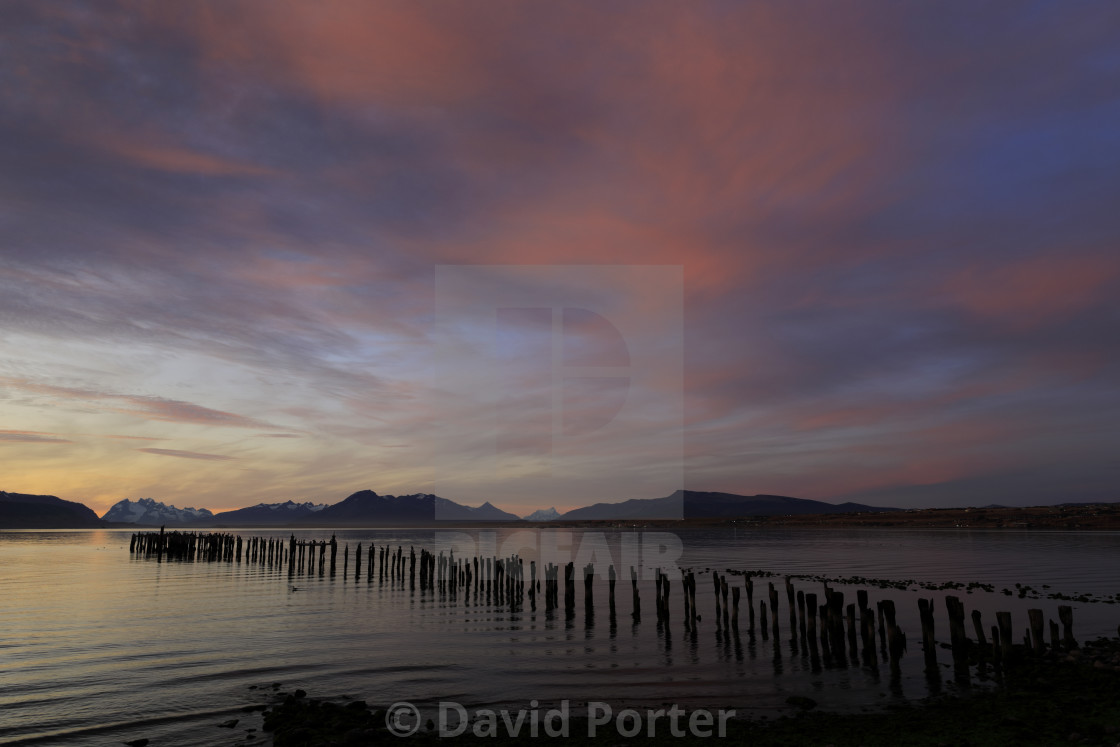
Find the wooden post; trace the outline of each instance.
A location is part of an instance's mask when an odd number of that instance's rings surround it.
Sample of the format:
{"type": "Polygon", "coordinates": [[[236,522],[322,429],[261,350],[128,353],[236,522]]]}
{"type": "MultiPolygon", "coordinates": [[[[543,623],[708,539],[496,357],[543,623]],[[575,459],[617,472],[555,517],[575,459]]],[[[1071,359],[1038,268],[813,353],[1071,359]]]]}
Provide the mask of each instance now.
{"type": "Polygon", "coordinates": [[[728,585],[726,580],[726,576],[721,576],[720,583],[721,584],[723,625],[724,629],[729,627],[728,601],[728,585]]]}
{"type": "Polygon", "coordinates": [[[887,632],[887,627],[885,621],[885,606],[889,600],[879,600],[876,604],[878,617],[880,645],[880,650],[885,656],[887,653],[887,642],[886,638],[887,632]]]}
{"type": "Polygon", "coordinates": [[[1034,655],[1041,655],[1044,650],[1044,619],[1042,609],[1029,609],[1028,614],[1032,638],[1031,637],[1034,655]]]}
{"type": "MultiPolygon", "coordinates": [[[[609,599],[609,614],[611,618],[614,618],[616,612],[615,599],[616,573],[613,564],[608,567],[609,599]]],[[[533,568],[533,564],[531,560],[531,569],[533,568]]]]}
{"type": "Polygon", "coordinates": [[[847,636],[850,658],[854,661],[858,659],[857,638],[855,623],[855,613],[856,605],[853,603],[848,605],[845,610],[846,614],[847,636]]]}
{"type": "Polygon", "coordinates": [[[937,665],[935,631],[932,601],[923,598],[918,600],[923,638],[923,650],[927,670],[936,670],[937,665]]]}
{"type": "Polygon", "coordinates": [[[906,639],[900,628],[895,625],[891,625],[887,633],[888,643],[889,659],[892,676],[897,678],[900,674],[900,660],[906,649],[906,639]]]}
{"type": "MultiPolygon", "coordinates": [[[[695,632],[697,628],[697,620],[701,618],[697,611],[697,577],[689,570],[689,608],[693,617],[689,624],[695,632]]],[[[738,620],[739,614],[738,606],[736,606],[735,613],[736,620],[738,620]]],[[[735,598],[738,599],[738,594],[735,598]]]]}
{"type": "Polygon", "coordinates": [[[668,624],[670,617],[669,605],[670,581],[667,575],[662,575],[662,590],[663,594],[662,605],[662,611],[665,623],[668,624]]]}
{"type": "Polygon", "coordinates": [[[778,617],[778,595],[773,583],[768,583],[768,594],[770,602],[771,619],[773,632],[776,640],[779,634],[778,617]]]}
{"type": "Polygon", "coordinates": [[[787,599],[789,626],[791,640],[796,640],[797,634],[796,602],[795,591],[790,576],[785,576],[785,586],[787,599]]]}
{"type": "Polygon", "coordinates": [[[753,603],[753,580],[749,575],[745,579],[746,594],[748,613],[748,632],[753,635],[755,627],[755,615],[753,603]]]}
{"type": "Polygon", "coordinates": [[[964,617],[964,608],[959,598],[955,596],[947,596],[945,602],[950,625],[952,653],[955,662],[959,663],[968,659],[968,653],[969,641],[965,632],[964,617]]]}
{"type": "Polygon", "coordinates": [[[1010,612],[997,612],[997,622],[999,634],[999,644],[1002,659],[1007,660],[1012,650],[1012,621],[1010,612]]]}
{"type": "Polygon", "coordinates": [[[803,590],[797,590],[796,598],[799,634],[803,646],[806,642],[806,612],[805,595],[803,590]]]}
{"type": "Polygon", "coordinates": [[[862,651],[862,655],[865,665],[874,666],[877,661],[875,650],[875,615],[869,606],[865,605],[861,611],[860,625],[861,629],[862,651]]]}
{"type": "Polygon", "coordinates": [[[980,655],[985,656],[988,646],[986,639],[983,626],[981,620],[981,612],[978,610],[974,610],[971,614],[972,619],[979,646],[980,655]]]}
{"type": "Polygon", "coordinates": [[[844,593],[829,589],[828,592],[829,648],[836,662],[841,666],[847,666],[844,645],[844,593]]]}
{"type": "Polygon", "coordinates": [[[632,608],[633,606],[632,616],[635,622],[640,621],[641,611],[640,599],[637,574],[634,567],[631,565],[630,570],[632,586],[632,608]]]}
{"type": "Polygon", "coordinates": [[[809,593],[804,595],[806,610],[807,634],[807,640],[811,649],[815,651],[817,647],[816,641],[817,629],[817,597],[815,593],[809,593]]]}
{"type": "Polygon", "coordinates": [[[1063,605],[1058,608],[1059,618],[1062,624],[1063,630],[1063,644],[1067,650],[1077,649],[1078,645],[1073,635],[1072,629],[1073,619],[1072,607],[1067,605],[1063,605]]]}

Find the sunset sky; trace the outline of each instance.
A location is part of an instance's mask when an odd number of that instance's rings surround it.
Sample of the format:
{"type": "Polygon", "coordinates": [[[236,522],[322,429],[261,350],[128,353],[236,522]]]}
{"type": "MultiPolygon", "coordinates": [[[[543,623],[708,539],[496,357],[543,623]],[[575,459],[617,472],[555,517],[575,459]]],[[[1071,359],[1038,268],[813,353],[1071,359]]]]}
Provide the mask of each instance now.
{"type": "MultiPolygon", "coordinates": [[[[1120,6],[1114,3],[748,2],[58,2],[35,0],[0,4],[0,491],[53,494],[103,512],[118,499],[143,497],[216,510],[291,499],[333,503],[360,488],[395,494],[433,491],[468,504],[541,466],[513,449],[497,471],[478,460],[503,448],[492,400],[515,391],[551,407],[556,381],[529,380],[559,329],[565,365],[613,368],[626,376],[624,413],[580,456],[562,451],[560,430],[510,442],[548,452],[551,474],[588,478],[567,497],[527,491],[494,502],[515,512],[666,494],[664,486],[899,506],[1016,505],[1120,498],[1120,6]],[[471,324],[437,299],[437,282],[481,266],[495,274],[494,315],[471,324]],[[495,342],[507,365],[500,381],[474,365],[495,342]],[[436,339],[444,322],[458,342],[436,339]]],[[[606,379],[593,376],[571,396],[586,412],[611,405],[606,379]]]]}

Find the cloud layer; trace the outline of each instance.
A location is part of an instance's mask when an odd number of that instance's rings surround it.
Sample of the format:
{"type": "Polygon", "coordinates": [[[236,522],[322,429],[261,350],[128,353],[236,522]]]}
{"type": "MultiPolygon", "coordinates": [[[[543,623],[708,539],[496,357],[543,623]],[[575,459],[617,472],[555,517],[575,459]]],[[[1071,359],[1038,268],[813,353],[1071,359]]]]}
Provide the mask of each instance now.
{"type": "MultiPolygon", "coordinates": [[[[354,488],[415,492],[432,486],[432,438],[441,426],[440,357],[432,354],[437,265],[672,265],[684,270],[684,486],[894,504],[1028,503],[1120,498],[1113,449],[1120,435],[1119,256],[1120,95],[1116,94],[1118,9],[865,3],[855,7],[768,3],[463,4],[337,0],[328,7],[298,2],[144,3],[15,2],[5,4],[0,50],[0,450],[6,490],[59,493],[97,507],[140,494],[220,509],[262,500],[337,500],[354,488]]],[[[658,309],[656,294],[620,286],[618,309],[658,309]]],[[[455,465],[494,445],[481,418],[455,465]]],[[[465,350],[483,350],[494,330],[463,329],[465,350]]],[[[636,400],[656,409],[652,375],[636,400]]],[[[621,438],[598,458],[632,455],[621,438]]]]}

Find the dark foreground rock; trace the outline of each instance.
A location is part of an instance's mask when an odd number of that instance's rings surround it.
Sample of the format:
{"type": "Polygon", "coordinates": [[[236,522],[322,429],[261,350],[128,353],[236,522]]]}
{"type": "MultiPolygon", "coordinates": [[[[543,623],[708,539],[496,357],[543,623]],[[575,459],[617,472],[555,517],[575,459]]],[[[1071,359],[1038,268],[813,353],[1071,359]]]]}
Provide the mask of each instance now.
{"type": "MultiPolygon", "coordinates": [[[[1004,672],[1002,686],[965,697],[942,696],[873,713],[831,713],[809,708],[809,702],[792,704],[796,713],[777,719],[757,721],[737,720],[728,721],[725,739],[694,736],[674,737],[663,728],[654,741],[669,744],[710,744],[715,741],[764,747],[815,745],[854,746],[1020,747],[1024,745],[1092,745],[1116,747],[1120,742],[1120,639],[1087,643],[1080,655],[1022,661],[1004,672]]],[[[345,705],[289,696],[265,713],[264,729],[272,734],[276,747],[303,745],[354,745],[391,744],[401,739],[387,731],[384,712],[357,701],[345,705]]],[[[477,737],[469,731],[459,737],[440,737],[430,723],[409,738],[410,742],[512,744],[526,741],[525,735],[510,737],[500,728],[496,737],[477,737]]],[[[586,720],[571,720],[566,741],[618,744],[630,741],[608,727],[599,727],[599,738],[589,738],[586,720]]],[[[543,733],[537,739],[550,741],[543,733]]]]}

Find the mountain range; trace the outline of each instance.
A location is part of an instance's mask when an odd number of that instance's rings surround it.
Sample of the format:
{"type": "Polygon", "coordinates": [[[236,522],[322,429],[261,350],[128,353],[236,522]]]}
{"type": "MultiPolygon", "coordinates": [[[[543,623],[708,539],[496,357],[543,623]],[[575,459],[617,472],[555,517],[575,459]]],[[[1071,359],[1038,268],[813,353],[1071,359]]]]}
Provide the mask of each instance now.
{"type": "Polygon", "coordinates": [[[169,524],[174,525],[194,523],[211,520],[215,515],[206,508],[198,509],[191,507],[182,509],[156,501],[151,498],[143,498],[136,501],[125,499],[113,505],[101,518],[108,522],[162,525],[169,524]]]}
{"type": "Polygon", "coordinates": [[[662,498],[629,500],[617,503],[600,503],[559,514],[555,508],[536,511],[522,519],[487,502],[477,507],[465,506],[432,494],[381,495],[371,490],[361,490],[332,505],[290,501],[248,507],[215,514],[206,509],[178,508],[149,498],[119,501],[100,518],[84,505],[50,496],[34,496],[0,492],[0,528],[75,528],[112,525],[195,527],[324,527],[424,525],[438,522],[591,521],[613,520],[620,521],[748,516],[892,511],[898,510],[852,503],[835,504],[775,495],[747,496],[720,492],[678,491],[662,498]]]}
{"type": "Polygon", "coordinates": [[[655,499],[634,499],[618,503],[600,503],[572,510],[562,515],[562,520],[637,520],[776,515],[893,511],[898,509],[876,507],[855,503],[834,504],[812,500],[765,494],[750,496],[719,492],[685,491],[679,490],[667,497],[655,499]]]}
{"type": "Polygon", "coordinates": [[[93,511],[81,503],[66,501],[55,496],[12,493],[0,491],[0,529],[18,529],[31,528],[40,529],[102,527],[102,522],[93,511]]]}
{"type": "Polygon", "coordinates": [[[249,507],[222,512],[214,515],[211,523],[226,526],[260,526],[292,524],[313,518],[326,507],[326,504],[307,502],[298,503],[289,500],[283,503],[266,504],[262,503],[249,507]]]}

